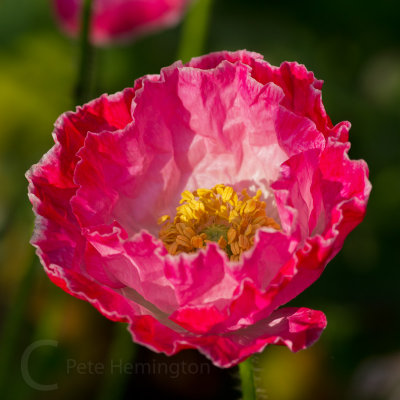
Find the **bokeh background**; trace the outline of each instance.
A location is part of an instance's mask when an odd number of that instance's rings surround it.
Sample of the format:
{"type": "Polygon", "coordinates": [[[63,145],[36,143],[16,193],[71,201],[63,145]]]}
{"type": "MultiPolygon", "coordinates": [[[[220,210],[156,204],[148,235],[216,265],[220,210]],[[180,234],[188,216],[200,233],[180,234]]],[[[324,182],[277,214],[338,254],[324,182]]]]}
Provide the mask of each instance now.
{"type": "MultiPolygon", "coordinates": [[[[149,73],[155,73],[181,56],[186,59],[208,51],[246,49],[261,52],[270,63],[278,65],[285,60],[297,60],[325,81],[323,92],[324,104],[333,122],[351,120],[351,158],[363,158],[368,162],[373,189],[366,219],[347,239],[343,249],[316,283],[295,299],[291,304],[323,310],[328,317],[328,326],[319,341],[310,349],[294,354],[282,347],[268,347],[256,360],[256,379],[264,397],[273,400],[396,400],[400,399],[400,249],[400,23],[400,3],[388,0],[373,1],[341,0],[323,2],[287,0],[283,2],[264,0],[198,0],[207,3],[208,15],[193,9],[185,21],[174,28],[144,37],[131,44],[98,50],[95,55],[94,97],[104,92],[112,93],[132,84],[136,78],[149,73]],[[206,27],[203,41],[201,26],[206,27]]],[[[89,305],[66,294],[49,281],[28,243],[32,232],[33,216],[27,197],[27,184],[23,173],[52,146],[52,125],[60,113],[73,108],[72,89],[76,80],[78,44],[58,31],[49,0],[1,0],[0,5],[0,371],[0,398],[5,399],[111,399],[239,399],[237,369],[223,370],[213,367],[197,351],[184,351],[173,357],[165,357],[133,344],[123,325],[110,322],[89,305]],[[26,353],[39,340],[46,340],[32,352],[28,362],[30,378],[43,385],[58,384],[57,390],[42,391],[32,388],[20,367],[26,353]],[[150,364],[151,371],[118,371],[117,364],[126,365],[133,362],[150,364]],[[193,373],[183,372],[182,363],[192,366],[193,373]],[[197,372],[193,365],[203,366],[197,372]],[[80,370],[74,363],[82,363],[80,370]]]]}

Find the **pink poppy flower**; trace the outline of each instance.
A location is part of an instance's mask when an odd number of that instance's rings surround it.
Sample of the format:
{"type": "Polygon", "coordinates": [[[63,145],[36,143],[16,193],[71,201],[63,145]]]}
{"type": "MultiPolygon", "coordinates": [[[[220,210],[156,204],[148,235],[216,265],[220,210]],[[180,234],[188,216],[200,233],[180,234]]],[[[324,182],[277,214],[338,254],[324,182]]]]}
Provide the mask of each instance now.
{"type": "MultiPolygon", "coordinates": [[[[192,0],[93,0],[93,10],[91,36],[92,43],[99,45],[103,45],[111,42],[129,39],[151,31],[158,30],[173,25],[178,22],[185,10],[188,4],[192,0]]],[[[57,17],[60,22],[62,28],[69,34],[73,36],[77,35],[80,29],[80,17],[82,9],[83,0],[55,0],[54,6],[57,17]]]]}
{"type": "Polygon", "coordinates": [[[178,62],[154,75],[139,78],[133,87],[113,95],[105,95],[60,117],[55,124],[54,147],[28,172],[29,196],[36,214],[36,227],[32,242],[50,279],[70,294],[89,302],[108,318],[128,323],[134,341],[170,355],[187,348],[196,348],[222,368],[235,365],[269,344],[285,345],[293,351],[305,348],[317,340],[326,325],[324,313],[305,308],[278,308],[295,297],[315,281],[342,246],[346,236],[363,219],[370,190],[366,162],[349,160],[348,121],[333,126],[321,101],[321,82],[301,64],[285,62],[279,67],[272,66],[256,53],[240,51],[216,53],[193,59],[185,66],[178,62]]]}

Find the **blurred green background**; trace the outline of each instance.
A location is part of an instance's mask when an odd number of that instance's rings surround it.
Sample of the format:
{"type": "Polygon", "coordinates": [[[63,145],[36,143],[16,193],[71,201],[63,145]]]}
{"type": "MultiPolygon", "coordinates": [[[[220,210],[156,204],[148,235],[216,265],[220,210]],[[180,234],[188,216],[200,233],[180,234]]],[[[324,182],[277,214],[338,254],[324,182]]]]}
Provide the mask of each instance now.
{"type": "MultiPolygon", "coordinates": [[[[295,60],[304,64],[325,82],[323,93],[324,104],[333,122],[351,120],[351,158],[363,158],[368,162],[373,189],[366,219],[347,239],[343,249],[316,283],[294,300],[291,304],[323,310],[328,317],[328,326],[319,341],[310,349],[294,354],[282,347],[269,347],[257,359],[257,381],[264,397],[270,400],[346,399],[359,400],[400,400],[400,289],[400,45],[399,2],[387,0],[377,2],[340,0],[325,2],[288,0],[284,2],[253,0],[199,0],[211,4],[204,44],[201,39],[204,16],[199,8],[177,27],[142,38],[131,44],[98,50],[95,55],[95,96],[105,92],[112,93],[132,84],[135,79],[145,74],[154,73],[175,61],[179,54],[188,57],[211,51],[245,49],[261,52],[271,64],[278,65],[285,60],[295,60]]],[[[58,31],[48,0],[1,0],[0,5],[0,362],[0,398],[5,399],[141,399],[147,398],[186,399],[239,399],[237,370],[221,370],[209,365],[204,357],[195,351],[185,351],[173,357],[155,354],[140,346],[134,346],[123,326],[110,322],[89,305],[66,294],[48,280],[28,243],[32,232],[33,216],[26,194],[28,186],[23,173],[52,146],[52,125],[60,113],[73,108],[72,89],[77,77],[78,45],[58,31]],[[151,363],[154,373],[109,373],[110,362],[132,362],[151,363]],[[198,373],[175,374],[173,366],[183,362],[208,366],[198,373]],[[39,340],[50,340],[31,352],[28,377],[20,369],[28,348],[39,340]],[[79,370],[71,364],[73,359],[87,367],[90,362],[106,366],[105,371],[79,370]],[[27,383],[28,378],[43,385],[57,384],[57,390],[40,391],[27,383]]]]}

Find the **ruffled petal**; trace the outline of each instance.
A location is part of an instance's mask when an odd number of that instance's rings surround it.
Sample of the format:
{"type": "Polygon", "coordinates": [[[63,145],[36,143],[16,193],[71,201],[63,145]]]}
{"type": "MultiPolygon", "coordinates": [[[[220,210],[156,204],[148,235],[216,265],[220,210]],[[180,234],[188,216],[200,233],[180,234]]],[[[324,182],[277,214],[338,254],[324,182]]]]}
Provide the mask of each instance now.
{"type": "MultiPolygon", "coordinates": [[[[252,326],[221,335],[206,335],[198,336],[188,335],[183,332],[179,333],[158,323],[152,317],[138,317],[129,328],[136,342],[146,345],[154,350],[163,352],[169,355],[182,349],[197,348],[217,366],[227,368],[242,362],[251,355],[262,351],[268,344],[283,345],[295,352],[310,346],[318,339],[327,323],[325,315],[321,312],[303,308],[284,308],[275,312],[268,318],[260,321],[252,326]]],[[[201,314],[195,313],[187,318],[201,318],[201,314]]]]}
{"type": "Polygon", "coordinates": [[[303,308],[283,308],[273,313],[266,319],[260,321],[252,326],[235,331],[222,336],[205,336],[195,341],[201,352],[213,361],[214,364],[223,367],[230,367],[243,361],[248,357],[257,352],[261,352],[268,344],[284,345],[294,352],[310,346],[318,339],[326,325],[326,320],[325,315],[321,312],[303,308]]]}
{"type": "MultiPolygon", "coordinates": [[[[33,205],[33,209],[36,215],[35,231],[31,240],[50,278],[58,285],[70,293],[74,293],[74,280],[88,282],[93,280],[91,274],[82,270],[82,263],[87,245],[85,238],[82,236],[80,227],[70,206],[70,201],[76,192],[77,187],[73,180],[73,173],[79,159],[77,153],[84,142],[84,138],[90,130],[97,131],[101,129],[115,130],[132,119],[130,115],[131,102],[134,94],[134,89],[128,89],[111,96],[104,96],[82,107],[78,107],[76,113],[65,113],[56,121],[54,135],[55,145],[42,159],[39,163],[33,166],[26,174],[29,184],[29,197],[33,205]]],[[[117,283],[98,267],[95,274],[99,281],[104,280],[111,286],[117,283]]],[[[84,284],[80,285],[76,297],[86,298],[84,284]]],[[[88,261],[92,261],[91,247],[87,247],[88,261]]],[[[88,270],[93,273],[93,264],[88,262],[88,270]]],[[[107,292],[106,298],[111,297],[111,292],[107,292]]],[[[101,286],[97,285],[99,297],[101,286]]],[[[101,300],[97,300],[101,309],[101,300]]]]}

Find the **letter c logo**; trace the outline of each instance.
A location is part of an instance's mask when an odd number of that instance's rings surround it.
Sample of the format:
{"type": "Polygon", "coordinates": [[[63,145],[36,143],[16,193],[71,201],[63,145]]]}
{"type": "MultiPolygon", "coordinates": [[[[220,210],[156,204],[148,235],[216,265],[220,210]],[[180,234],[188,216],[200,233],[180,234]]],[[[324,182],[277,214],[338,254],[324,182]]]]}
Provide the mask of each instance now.
{"type": "Polygon", "coordinates": [[[50,391],[58,389],[58,384],[50,384],[46,385],[38,383],[33,380],[29,372],[29,367],[28,363],[32,352],[36,349],[43,346],[50,346],[57,347],[59,343],[55,340],[38,340],[29,345],[25,350],[21,358],[21,370],[22,376],[25,382],[31,387],[39,391],[50,391]]]}

